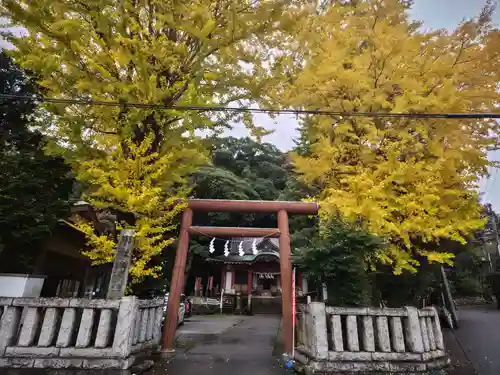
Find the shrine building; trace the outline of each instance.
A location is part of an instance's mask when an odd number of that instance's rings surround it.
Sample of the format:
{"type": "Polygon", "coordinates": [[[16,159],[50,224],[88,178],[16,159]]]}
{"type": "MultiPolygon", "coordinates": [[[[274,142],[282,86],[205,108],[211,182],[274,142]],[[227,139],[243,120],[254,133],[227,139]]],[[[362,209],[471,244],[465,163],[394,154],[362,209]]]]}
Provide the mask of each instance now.
{"type": "MultiPolygon", "coordinates": [[[[194,290],[195,296],[201,296],[217,298],[223,298],[225,311],[231,313],[281,313],[281,306],[282,302],[281,294],[279,238],[253,238],[232,238],[227,246],[227,250],[222,254],[212,254],[206,260],[205,275],[195,275],[196,280],[194,290]]],[[[298,271],[296,277],[296,296],[302,296],[307,293],[307,282],[302,276],[298,271]]]]}

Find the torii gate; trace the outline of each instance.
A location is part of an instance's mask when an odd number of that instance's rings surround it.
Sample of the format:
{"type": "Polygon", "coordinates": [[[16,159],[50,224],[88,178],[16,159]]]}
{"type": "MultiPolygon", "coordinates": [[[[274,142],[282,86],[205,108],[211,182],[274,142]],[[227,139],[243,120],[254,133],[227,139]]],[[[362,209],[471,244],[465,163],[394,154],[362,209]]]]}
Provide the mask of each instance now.
{"type": "Polygon", "coordinates": [[[269,201],[212,200],[208,199],[189,199],[182,216],[180,232],[167,307],[167,319],[163,329],[162,351],[172,351],[174,342],[180,296],[184,286],[184,276],[190,235],[199,235],[220,236],[243,237],[270,237],[279,238],[280,260],[280,272],[282,292],[282,306],[284,341],[285,352],[291,353],[293,344],[292,289],[292,269],[288,214],[314,215],[318,213],[318,207],[317,203],[299,202],[269,201]],[[206,212],[262,213],[277,213],[278,228],[211,227],[192,227],[193,211],[206,212]]]}

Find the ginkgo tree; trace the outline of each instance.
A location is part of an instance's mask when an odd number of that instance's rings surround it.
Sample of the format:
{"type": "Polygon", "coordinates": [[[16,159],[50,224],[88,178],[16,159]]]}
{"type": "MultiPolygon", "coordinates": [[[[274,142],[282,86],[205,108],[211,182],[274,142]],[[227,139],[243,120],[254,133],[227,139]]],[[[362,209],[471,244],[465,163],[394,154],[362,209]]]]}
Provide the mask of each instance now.
{"type": "MultiPolygon", "coordinates": [[[[26,30],[22,36],[6,35],[7,39],[15,46],[14,57],[22,67],[35,73],[46,97],[54,98],[120,102],[124,105],[45,104],[53,119],[44,132],[57,140],[57,151],[64,154],[81,180],[89,187],[87,199],[97,206],[113,207],[121,211],[134,214],[134,223],[122,223],[136,228],[137,249],[131,273],[137,279],[145,275],[156,275],[155,269],[148,269],[148,261],[174,239],[164,237],[171,231],[174,216],[181,207],[171,203],[187,195],[188,176],[206,160],[206,147],[199,131],[215,131],[238,119],[221,112],[168,110],[155,108],[142,108],[126,105],[131,103],[148,104],[204,106],[252,102],[257,98],[265,103],[264,87],[270,75],[266,61],[271,47],[276,44],[276,31],[291,26],[293,0],[256,1],[252,0],[206,0],[188,1],[166,0],[100,0],[76,1],[54,0],[4,0],[0,5],[0,15],[26,30]]],[[[116,239],[95,233],[92,227],[82,224],[94,249],[87,254],[97,262],[109,261],[115,252],[116,239]]],[[[250,116],[240,117],[258,137],[263,135],[263,129],[253,125],[250,116]]]]}
{"type": "MultiPolygon", "coordinates": [[[[409,117],[405,118],[352,116],[309,116],[302,119],[301,138],[306,147],[294,159],[295,165],[303,180],[318,187],[323,217],[334,217],[339,214],[352,221],[360,222],[372,233],[389,239],[391,245],[379,253],[378,259],[393,264],[395,273],[415,269],[418,264],[414,254],[427,256],[429,261],[450,262],[452,255],[428,246],[444,238],[464,242],[467,235],[483,225],[477,191],[479,178],[485,175],[488,165],[487,152],[498,146],[500,124],[493,119],[462,118],[458,119],[409,117]]],[[[358,1],[327,3],[304,21],[295,47],[303,59],[297,63],[298,69],[283,93],[287,98],[287,104],[299,108],[352,112],[403,113],[451,113],[498,112],[500,71],[500,31],[491,25],[492,6],[488,5],[477,18],[461,23],[454,32],[423,30],[408,17],[409,3],[395,0],[362,0],[358,1]]]]}

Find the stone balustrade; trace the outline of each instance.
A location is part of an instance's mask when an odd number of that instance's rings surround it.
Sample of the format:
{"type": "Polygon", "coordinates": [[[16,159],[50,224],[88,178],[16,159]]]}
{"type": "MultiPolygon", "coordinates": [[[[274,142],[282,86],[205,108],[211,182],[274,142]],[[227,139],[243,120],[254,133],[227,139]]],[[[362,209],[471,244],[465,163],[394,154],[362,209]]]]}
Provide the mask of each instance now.
{"type": "Polygon", "coordinates": [[[310,372],[327,373],[371,373],[412,373],[425,372],[445,367],[449,361],[444,350],[443,336],[437,311],[433,308],[418,309],[413,307],[397,308],[350,308],[326,307],[323,303],[316,302],[299,307],[297,317],[296,351],[295,360],[310,372]]]}
{"type": "Polygon", "coordinates": [[[114,300],[99,300],[68,298],[10,298],[0,297],[0,367],[69,368],[104,368],[127,369],[133,364],[136,356],[141,352],[155,349],[160,341],[163,309],[163,299],[147,300],[139,300],[135,297],[125,297],[114,300]]]}

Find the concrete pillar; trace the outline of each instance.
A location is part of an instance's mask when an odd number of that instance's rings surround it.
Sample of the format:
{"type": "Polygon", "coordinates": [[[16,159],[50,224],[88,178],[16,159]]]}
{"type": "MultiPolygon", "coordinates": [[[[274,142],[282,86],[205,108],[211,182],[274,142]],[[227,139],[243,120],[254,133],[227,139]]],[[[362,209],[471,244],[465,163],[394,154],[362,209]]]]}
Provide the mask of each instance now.
{"type": "Polygon", "coordinates": [[[152,308],[148,308],[147,313],[148,311],[148,320],[147,327],[146,340],[150,342],[153,338],[153,332],[155,323],[156,313],[155,308],[151,307],[152,308]]]}
{"type": "Polygon", "coordinates": [[[134,322],[137,311],[137,298],[133,296],[128,296],[121,299],[118,313],[117,320],[113,342],[113,352],[122,358],[127,358],[130,354],[132,345],[134,322]]]}
{"type": "Polygon", "coordinates": [[[79,328],[75,347],[80,348],[84,348],[88,347],[91,343],[91,339],[94,320],[95,310],[90,308],[91,309],[84,309],[82,314],[79,328]]]}
{"type": "Polygon", "coordinates": [[[146,341],[147,332],[148,316],[148,310],[145,308],[141,310],[140,319],[140,336],[139,340],[141,343],[146,341]]]}
{"type": "Polygon", "coordinates": [[[111,326],[112,310],[108,309],[102,309],[100,315],[98,326],[95,343],[95,348],[103,348],[107,347],[109,343],[111,330],[111,326]]]}
{"type": "Polygon", "coordinates": [[[387,317],[385,316],[376,316],[377,338],[377,343],[380,351],[385,352],[390,352],[391,348],[389,332],[387,317]]]}
{"type": "Polygon", "coordinates": [[[58,312],[56,308],[47,308],[45,312],[41,330],[38,342],[38,346],[42,347],[46,347],[51,346],[56,333],[56,331],[58,320],[58,312]]]}
{"type": "Polygon", "coordinates": [[[358,331],[357,322],[357,317],[354,315],[349,315],[346,317],[347,331],[347,349],[354,352],[360,350],[359,345],[358,331]]]}
{"type": "Polygon", "coordinates": [[[61,324],[56,342],[56,346],[64,348],[70,345],[73,334],[75,328],[76,320],[76,308],[65,308],[62,318],[61,324]]]}
{"type": "Polygon", "coordinates": [[[20,334],[19,333],[18,346],[27,347],[33,345],[33,344],[40,320],[40,315],[38,309],[35,307],[26,307],[26,313],[24,317],[20,334]]]}
{"type": "Polygon", "coordinates": [[[335,351],[344,351],[343,339],[342,328],[342,324],[340,315],[332,315],[330,316],[332,335],[334,336],[332,337],[333,349],[335,351]]]}
{"type": "Polygon", "coordinates": [[[6,347],[14,344],[14,340],[18,330],[21,316],[21,309],[17,307],[11,306],[6,306],[4,311],[0,319],[0,357],[3,357],[6,347]]]}
{"type": "Polygon", "coordinates": [[[192,223],[193,212],[190,208],[186,208],[182,214],[180,233],[176,256],[171,282],[167,310],[167,317],[164,326],[163,334],[162,351],[172,351],[177,326],[178,310],[179,310],[180,298],[184,281],[187,256],[189,245],[189,234],[188,230],[192,223]]]}
{"type": "Polygon", "coordinates": [[[373,317],[371,316],[363,316],[362,318],[362,322],[363,328],[362,335],[363,347],[364,351],[370,352],[374,352],[375,350],[374,328],[373,327],[373,317]]]}
{"type": "Polygon", "coordinates": [[[163,307],[157,307],[155,311],[155,317],[153,329],[153,341],[158,344],[161,338],[161,334],[162,318],[164,313],[163,311],[163,307]]]}
{"type": "Polygon", "coordinates": [[[132,334],[133,338],[132,343],[134,345],[140,342],[141,327],[141,323],[142,313],[140,309],[137,309],[134,319],[133,324],[133,329],[132,334]]]}
{"type": "Polygon", "coordinates": [[[128,279],[128,273],[130,265],[130,261],[133,248],[134,229],[121,229],[115,257],[109,283],[107,295],[107,299],[119,299],[124,296],[126,286],[128,279]]]}
{"type": "Polygon", "coordinates": [[[424,353],[424,347],[419,318],[418,311],[415,307],[411,307],[407,306],[405,309],[407,313],[407,318],[405,322],[405,334],[407,341],[409,351],[417,353],[424,353]]]}
{"type": "Polygon", "coordinates": [[[432,319],[432,317],[425,317],[426,327],[427,325],[427,331],[429,339],[429,344],[430,350],[436,350],[436,344],[434,334],[432,319]]]}
{"type": "MultiPolygon", "coordinates": [[[[289,229],[288,215],[285,210],[280,210],[277,215],[278,227],[280,231],[279,243],[280,249],[280,270],[282,294],[283,331],[285,353],[292,353],[293,340],[292,323],[293,325],[292,308],[292,274],[291,253],[289,229]]],[[[325,319],[325,328],[326,326],[326,317],[325,319]]]]}
{"type": "Polygon", "coordinates": [[[325,308],[325,303],[313,302],[307,306],[307,311],[310,318],[310,324],[307,328],[310,341],[310,349],[314,357],[319,360],[326,359],[328,358],[328,347],[327,326],[325,308]]]}
{"type": "Polygon", "coordinates": [[[432,318],[433,326],[434,339],[436,344],[436,348],[439,350],[444,350],[444,342],[439,317],[437,312],[435,308],[431,308],[434,310],[434,314],[432,318]]]}
{"type": "Polygon", "coordinates": [[[423,341],[424,351],[426,352],[430,350],[429,338],[427,330],[427,326],[426,324],[425,317],[421,317],[420,320],[420,325],[423,341]]]}
{"type": "Polygon", "coordinates": [[[396,352],[403,352],[405,351],[405,347],[403,329],[402,322],[400,317],[391,317],[390,320],[392,340],[393,345],[396,352]]]}

